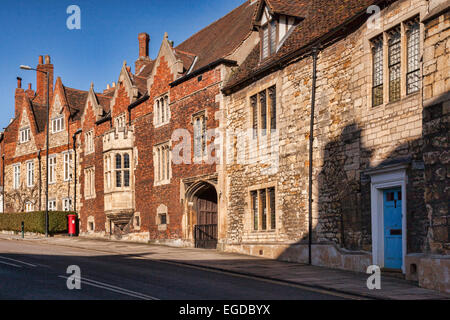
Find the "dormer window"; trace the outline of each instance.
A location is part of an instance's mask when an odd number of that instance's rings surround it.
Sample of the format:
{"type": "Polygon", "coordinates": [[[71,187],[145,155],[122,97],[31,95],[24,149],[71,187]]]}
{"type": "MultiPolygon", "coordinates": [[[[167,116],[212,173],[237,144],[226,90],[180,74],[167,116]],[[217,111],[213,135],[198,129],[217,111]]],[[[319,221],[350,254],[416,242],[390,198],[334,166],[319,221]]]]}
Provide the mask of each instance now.
{"type": "Polygon", "coordinates": [[[277,33],[278,35],[277,28],[278,24],[275,20],[271,20],[271,21],[266,23],[261,29],[261,43],[262,55],[262,59],[264,59],[275,53],[277,48],[277,33]]]}
{"type": "Polygon", "coordinates": [[[30,141],[30,128],[25,128],[20,130],[20,143],[25,143],[29,141],[30,141]]]}

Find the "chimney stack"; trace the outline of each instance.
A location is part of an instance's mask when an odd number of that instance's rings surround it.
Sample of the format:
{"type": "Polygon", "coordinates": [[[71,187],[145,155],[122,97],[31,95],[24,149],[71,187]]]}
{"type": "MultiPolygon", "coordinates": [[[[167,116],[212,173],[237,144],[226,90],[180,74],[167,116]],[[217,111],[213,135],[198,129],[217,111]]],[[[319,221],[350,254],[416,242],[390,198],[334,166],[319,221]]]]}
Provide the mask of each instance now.
{"type": "Polygon", "coordinates": [[[149,48],[150,36],[146,33],[141,33],[138,35],[139,47],[139,57],[135,63],[135,74],[139,74],[140,71],[144,65],[151,61],[149,57],[149,48]]]}
{"type": "Polygon", "coordinates": [[[17,78],[17,88],[20,89],[22,88],[22,78],[18,77],[17,78]]]}
{"type": "Polygon", "coordinates": [[[36,94],[40,103],[45,105],[47,96],[47,91],[46,74],[42,72],[47,72],[49,73],[49,86],[50,90],[49,95],[50,102],[51,101],[53,93],[54,66],[51,63],[50,55],[46,55],[45,58],[45,65],[43,56],[39,56],[39,63],[36,69],[41,72],[36,72],[37,79],[36,94]]]}
{"type": "Polygon", "coordinates": [[[140,33],[138,37],[139,43],[139,55],[140,59],[141,57],[148,58],[149,54],[149,46],[150,36],[146,33],[140,33]]]}

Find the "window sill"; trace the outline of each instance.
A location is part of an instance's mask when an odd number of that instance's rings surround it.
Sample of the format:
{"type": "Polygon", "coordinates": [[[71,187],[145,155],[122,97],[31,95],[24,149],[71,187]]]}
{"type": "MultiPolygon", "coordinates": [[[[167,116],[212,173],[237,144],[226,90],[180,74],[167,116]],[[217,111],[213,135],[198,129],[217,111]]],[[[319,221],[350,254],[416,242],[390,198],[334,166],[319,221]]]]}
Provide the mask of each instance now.
{"type": "Polygon", "coordinates": [[[395,106],[402,103],[408,102],[409,100],[413,100],[419,98],[420,98],[421,91],[419,89],[419,91],[409,94],[400,98],[399,100],[391,102],[390,101],[379,105],[375,106],[372,105],[372,108],[376,108],[387,107],[395,106]]]}
{"type": "Polygon", "coordinates": [[[162,181],[156,182],[155,181],[154,186],[161,186],[168,185],[172,182],[169,180],[166,180],[162,181]]]}
{"type": "Polygon", "coordinates": [[[167,226],[169,225],[166,224],[162,224],[158,225],[158,231],[165,231],[167,230],[167,226]]]}
{"type": "Polygon", "coordinates": [[[156,124],[154,124],[154,127],[155,129],[158,128],[165,126],[171,123],[169,122],[171,121],[167,121],[167,122],[156,124]]]}

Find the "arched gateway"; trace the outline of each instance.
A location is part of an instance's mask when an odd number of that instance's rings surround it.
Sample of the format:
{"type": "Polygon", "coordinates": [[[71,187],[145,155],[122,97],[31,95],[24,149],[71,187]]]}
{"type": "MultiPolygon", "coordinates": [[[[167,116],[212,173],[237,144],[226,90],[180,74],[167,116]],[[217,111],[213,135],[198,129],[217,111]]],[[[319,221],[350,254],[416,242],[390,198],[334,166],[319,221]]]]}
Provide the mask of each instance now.
{"type": "Polygon", "coordinates": [[[217,247],[218,237],[218,200],[216,188],[213,184],[205,181],[197,181],[188,187],[186,194],[186,199],[188,202],[188,223],[192,238],[196,248],[214,249],[217,247]]]}

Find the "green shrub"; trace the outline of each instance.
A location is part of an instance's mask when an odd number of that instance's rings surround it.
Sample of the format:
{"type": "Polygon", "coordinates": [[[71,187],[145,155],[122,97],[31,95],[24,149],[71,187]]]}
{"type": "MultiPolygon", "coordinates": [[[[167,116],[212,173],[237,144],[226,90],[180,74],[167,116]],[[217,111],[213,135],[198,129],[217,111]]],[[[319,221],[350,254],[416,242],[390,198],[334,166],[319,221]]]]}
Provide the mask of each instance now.
{"type": "MultiPolygon", "coordinates": [[[[21,223],[24,222],[25,232],[28,232],[45,234],[45,211],[38,211],[40,212],[18,213],[0,213],[0,230],[5,231],[10,231],[21,232],[21,223]]],[[[64,233],[68,231],[68,221],[67,216],[75,213],[67,212],[49,211],[49,233],[52,234],[64,233]]]]}

